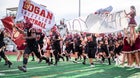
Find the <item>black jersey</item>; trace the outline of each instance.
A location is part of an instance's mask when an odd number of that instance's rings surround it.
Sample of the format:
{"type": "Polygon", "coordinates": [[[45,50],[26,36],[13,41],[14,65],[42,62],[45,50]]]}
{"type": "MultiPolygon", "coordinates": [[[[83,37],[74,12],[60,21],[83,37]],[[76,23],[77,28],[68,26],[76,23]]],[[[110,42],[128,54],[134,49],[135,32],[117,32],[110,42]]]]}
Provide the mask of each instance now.
{"type": "Polygon", "coordinates": [[[97,51],[98,49],[98,52],[103,52],[102,48],[100,47],[98,47],[97,51]]]}
{"type": "MultiPolygon", "coordinates": [[[[38,45],[36,39],[37,38],[34,38],[30,39],[26,39],[27,46],[32,47],[37,47],[38,45]]],[[[28,29],[27,33],[27,37],[30,37],[31,35],[31,33],[35,33],[36,35],[36,32],[30,32],[28,29]]]]}
{"type": "Polygon", "coordinates": [[[0,35],[0,48],[4,46],[5,44],[3,40],[4,38],[4,32],[1,32],[0,35]]]}
{"type": "Polygon", "coordinates": [[[116,54],[120,55],[120,54],[122,50],[122,46],[120,45],[117,47],[115,47],[114,52],[116,54]]]}
{"type": "Polygon", "coordinates": [[[4,37],[4,33],[2,31],[0,34],[0,42],[3,42],[4,37]]]}
{"type": "Polygon", "coordinates": [[[75,42],[75,47],[80,47],[82,40],[81,42],[80,38],[74,38],[76,39],[75,42]]]}
{"type": "Polygon", "coordinates": [[[71,38],[66,38],[64,42],[66,42],[66,47],[73,48],[73,39],[71,38]]]}
{"type": "Polygon", "coordinates": [[[55,32],[53,32],[51,39],[52,44],[52,48],[54,49],[58,48],[56,49],[60,48],[60,44],[59,35],[55,32]]]}
{"type": "Polygon", "coordinates": [[[40,44],[44,44],[43,40],[44,40],[45,35],[41,33],[37,33],[37,35],[40,35],[40,39],[37,41],[39,45],[40,44]]]}
{"type": "Polygon", "coordinates": [[[96,39],[97,39],[95,35],[92,35],[93,42],[94,46],[98,46],[97,45],[96,39]]]}
{"type": "Polygon", "coordinates": [[[109,45],[109,51],[113,51],[115,48],[115,46],[113,45],[109,45]]]}
{"type": "Polygon", "coordinates": [[[102,51],[108,53],[109,51],[108,45],[106,44],[102,44],[101,47],[102,51]]]}

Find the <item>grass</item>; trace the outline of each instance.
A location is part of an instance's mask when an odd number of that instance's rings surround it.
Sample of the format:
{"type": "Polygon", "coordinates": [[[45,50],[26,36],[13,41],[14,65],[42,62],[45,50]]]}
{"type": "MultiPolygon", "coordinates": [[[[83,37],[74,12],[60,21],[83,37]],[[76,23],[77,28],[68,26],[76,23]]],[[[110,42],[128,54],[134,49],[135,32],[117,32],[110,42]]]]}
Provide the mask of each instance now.
{"type": "Polygon", "coordinates": [[[0,63],[0,78],[140,78],[140,69],[131,68],[123,67],[118,67],[113,64],[111,65],[107,65],[107,63],[103,64],[98,63],[100,62],[95,62],[96,66],[93,68],[91,68],[87,60],[87,64],[86,65],[82,65],[81,63],[76,64],[72,62],[68,62],[64,61],[64,62],[60,60],[60,61],[57,66],[52,65],[48,66],[44,61],[42,63],[38,64],[37,61],[32,62],[30,57],[29,62],[27,66],[27,72],[23,72],[18,70],[17,67],[18,65],[22,65],[22,62],[16,62],[16,57],[12,55],[8,56],[8,57],[13,63],[12,67],[10,68],[7,67],[9,66],[3,66],[4,62],[3,59],[0,63]]]}

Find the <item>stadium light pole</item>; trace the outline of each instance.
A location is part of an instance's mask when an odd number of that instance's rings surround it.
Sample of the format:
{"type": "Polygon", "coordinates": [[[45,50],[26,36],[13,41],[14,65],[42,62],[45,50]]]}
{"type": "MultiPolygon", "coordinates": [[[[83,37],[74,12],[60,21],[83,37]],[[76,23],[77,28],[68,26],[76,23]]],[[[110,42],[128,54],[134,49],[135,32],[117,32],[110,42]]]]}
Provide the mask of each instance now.
{"type": "Polygon", "coordinates": [[[81,0],[79,0],[79,15],[78,15],[80,18],[81,14],[81,0]]]}

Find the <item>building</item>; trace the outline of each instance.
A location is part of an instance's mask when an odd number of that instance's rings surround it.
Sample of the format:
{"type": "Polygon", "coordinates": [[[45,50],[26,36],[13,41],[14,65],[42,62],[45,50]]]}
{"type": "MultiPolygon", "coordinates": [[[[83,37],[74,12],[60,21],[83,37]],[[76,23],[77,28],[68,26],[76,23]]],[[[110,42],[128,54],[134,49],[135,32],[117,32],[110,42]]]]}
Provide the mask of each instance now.
{"type": "Polygon", "coordinates": [[[6,8],[6,16],[13,16],[15,19],[18,7],[13,7],[11,8],[6,8]]]}

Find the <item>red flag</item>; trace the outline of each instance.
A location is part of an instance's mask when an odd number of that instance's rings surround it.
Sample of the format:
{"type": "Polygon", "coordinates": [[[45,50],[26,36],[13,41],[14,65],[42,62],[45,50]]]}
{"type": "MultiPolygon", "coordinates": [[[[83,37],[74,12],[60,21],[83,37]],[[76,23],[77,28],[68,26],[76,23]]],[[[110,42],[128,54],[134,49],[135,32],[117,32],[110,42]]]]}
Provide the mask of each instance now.
{"type": "Polygon", "coordinates": [[[8,17],[6,17],[2,19],[1,20],[5,28],[12,32],[13,28],[12,27],[14,23],[14,21],[12,17],[10,16],[8,17]]]}
{"type": "MultiPolygon", "coordinates": [[[[13,18],[9,16],[10,17],[6,17],[2,19],[1,20],[5,28],[9,31],[10,31],[12,39],[17,46],[20,47],[24,42],[25,44],[25,39],[23,39],[24,35],[20,33],[16,30],[13,30],[13,27],[12,27],[14,23],[14,19],[13,18]]],[[[17,23],[16,26],[21,29],[23,30],[23,26],[22,28],[23,24],[24,23],[17,23]]]]}
{"type": "MultiPolygon", "coordinates": [[[[25,39],[23,37],[25,36],[16,30],[13,30],[13,36],[12,36],[14,40],[13,40],[18,47],[22,46],[23,44],[24,42],[25,44],[25,39]]],[[[23,23],[17,23],[16,25],[19,29],[23,30],[23,23]]]]}
{"type": "MultiPolygon", "coordinates": [[[[23,39],[24,35],[23,34],[19,34],[18,37],[15,38],[14,43],[19,47],[23,45],[24,42],[25,44],[25,39],[23,39]]],[[[14,35],[16,35],[15,33],[14,35]]]]}

